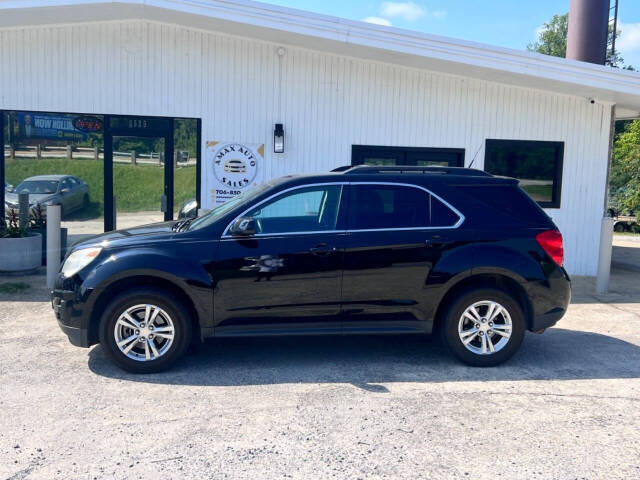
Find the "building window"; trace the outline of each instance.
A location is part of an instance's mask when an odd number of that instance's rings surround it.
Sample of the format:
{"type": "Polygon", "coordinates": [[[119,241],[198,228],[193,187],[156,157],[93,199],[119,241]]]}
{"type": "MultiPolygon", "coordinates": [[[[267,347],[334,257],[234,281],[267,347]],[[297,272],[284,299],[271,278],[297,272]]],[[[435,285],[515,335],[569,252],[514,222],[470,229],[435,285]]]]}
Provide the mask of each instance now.
{"type": "Polygon", "coordinates": [[[520,182],[520,186],[541,206],[547,208],[560,208],[564,142],[506,140],[486,139],[486,144],[484,169],[491,174],[517,178],[520,182]]]}
{"type": "Polygon", "coordinates": [[[465,150],[456,148],[434,148],[412,147],[366,146],[368,145],[352,145],[352,165],[394,166],[398,165],[405,166],[430,166],[463,167],[465,150]]]}

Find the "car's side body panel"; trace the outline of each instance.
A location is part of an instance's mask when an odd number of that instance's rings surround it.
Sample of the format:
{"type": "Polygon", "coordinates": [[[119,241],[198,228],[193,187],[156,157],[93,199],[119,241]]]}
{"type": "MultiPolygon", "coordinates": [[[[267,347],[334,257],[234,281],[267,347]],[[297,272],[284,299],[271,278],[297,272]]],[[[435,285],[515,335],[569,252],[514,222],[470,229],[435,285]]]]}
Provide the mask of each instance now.
{"type": "Polygon", "coordinates": [[[337,333],[341,332],[340,305],[342,282],[342,256],[345,235],[341,231],[300,235],[278,235],[250,238],[225,238],[221,240],[214,268],[214,317],[217,336],[230,335],[283,333],[337,333]]]}

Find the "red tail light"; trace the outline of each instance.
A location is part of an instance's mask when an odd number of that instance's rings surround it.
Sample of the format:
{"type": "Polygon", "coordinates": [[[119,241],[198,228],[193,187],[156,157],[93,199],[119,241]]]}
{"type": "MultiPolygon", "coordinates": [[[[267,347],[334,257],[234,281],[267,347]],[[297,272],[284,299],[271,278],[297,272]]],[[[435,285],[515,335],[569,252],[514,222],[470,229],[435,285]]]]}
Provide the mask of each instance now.
{"type": "Polygon", "coordinates": [[[564,254],[563,247],[563,239],[561,233],[557,230],[548,230],[538,234],[535,239],[548,255],[552,258],[554,262],[561,266],[563,265],[563,258],[564,254]]]}

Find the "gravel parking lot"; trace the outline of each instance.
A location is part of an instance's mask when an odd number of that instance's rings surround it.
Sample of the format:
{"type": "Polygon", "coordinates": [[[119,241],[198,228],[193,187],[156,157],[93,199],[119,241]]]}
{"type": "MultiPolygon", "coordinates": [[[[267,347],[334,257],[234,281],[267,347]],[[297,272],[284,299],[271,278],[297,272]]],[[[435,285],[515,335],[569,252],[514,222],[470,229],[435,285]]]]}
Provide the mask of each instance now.
{"type": "Polygon", "coordinates": [[[128,478],[355,478],[640,478],[640,278],[637,270],[620,268],[613,273],[612,294],[594,295],[592,279],[574,279],[574,301],[566,318],[543,335],[527,334],[521,351],[507,364],[488,370],[462,366],[446,354],[437,342],[420,337],[218,339],[182,360],[177,368],[162,374],[139,376],[124,373],[110,364],[99,346],[89,350],[72,347],[54,321],[42,275],[2,280],[26,280],[33,286],[22,293],[0,294],[0,424],[0,477],[13,479],[128,478]]]}

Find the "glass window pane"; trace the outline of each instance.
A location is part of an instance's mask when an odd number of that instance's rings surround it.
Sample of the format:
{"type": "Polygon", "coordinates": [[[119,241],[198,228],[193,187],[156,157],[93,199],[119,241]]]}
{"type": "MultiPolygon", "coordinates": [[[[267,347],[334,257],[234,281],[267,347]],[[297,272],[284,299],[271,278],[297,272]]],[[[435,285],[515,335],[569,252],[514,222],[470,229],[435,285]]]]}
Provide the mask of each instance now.
{"type": "Polygon", "coordinates": [[[332,230],[336,227],[341,188],[340,184],[322,187],[311,187],[286,193],[250,211],[247,215],[256,219],[259,233],[273,233],[306,232],[332,230]]]}
{"type": "Polygon", "coordinates": [[[355,185],[352,190],[352,195],[350,200],[349,225],[351,229],[405,228],[429,226],[429,194],[421,189],[409,187],[374,185],[355,185]]]}
{"type": "Polygon", "coordinates": [[[363,164],[371,166],[394,166],[399,163],[395,157],[390,158],[376,157],[363,157],[363,164]]]}
{"type": "Polygon", "coordinates": [[[559,174],[562,168],[562,162],[563,142],[558,142],[499,140],[486,140],[485,170],[492,174],[520,179],[520,186],[535,200],[544,206],[550,206],[559,207],[559,174]]]}
{"type": "MultiPolygon", "coordinates": [[[[62,227],[67,229],[67,243],[71,244],[89,235],[104,232],[104,208],[103,125],[104,119],[102,115],[17,111],[7,112],[6,121],[5,149],[6,155],[5,180],[22,190],[29,190],[32,216],[33,220],[46,216],[46,207],[50,204],[60,204],[62,211],[62,227]],[[62,187],[53,191],[52,182],[64,183],[67,189],[62,193],[62,187]],[[72,175],[76,183],[65,179],[72,175]]],[[[7,195],[7,203],[12,203],[15,196],[7,195]]]]}
{"type": "Polygon", "coordinates": [[[356,230],[365,229],[439,227],[449,227],[455,225],[459,219],[458,215],[442,202],[425,191],[419,188],[399,186],[365,185],[357,185],[352,188],[349,215],[349,228],[356,230]]]}
{"type": "Polygon", "coordinates": [[[164,221],[164,214],[162,210],[162,198],[164,194],[164,164],[165,138],[157,137],[113,136],[113,187],[116,209],[116,229],[124,229],[146,224],[164,221]]]}
{"type": "Polygon", "coordinates": [[[197,119],[174,119],[174,149],[175,153],[174,172],[174,219],[181,215],[184,217],[192,216],[197,213],[195,209],[196,191],[197,147],[197,119]]]}

